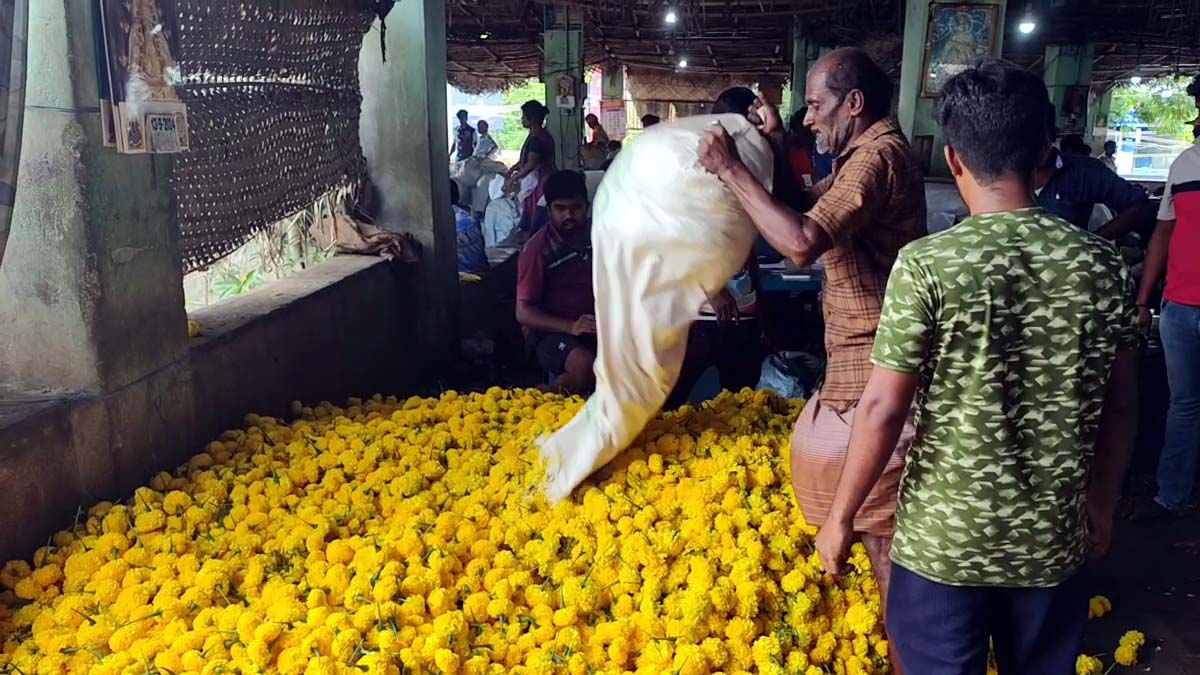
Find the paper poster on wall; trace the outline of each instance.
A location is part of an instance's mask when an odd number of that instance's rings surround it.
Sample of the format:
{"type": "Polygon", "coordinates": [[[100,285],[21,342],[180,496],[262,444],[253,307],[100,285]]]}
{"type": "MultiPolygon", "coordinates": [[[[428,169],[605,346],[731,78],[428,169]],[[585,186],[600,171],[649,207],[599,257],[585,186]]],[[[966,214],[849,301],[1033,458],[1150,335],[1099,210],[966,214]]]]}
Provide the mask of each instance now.
{"type": "Polygon", "coordinates": [[[627,124],[626,107],[624,101],[606,101],[601,101],[601,113],[600,118],[601,124],[611,139],[622,139],[627,133],[627,124]]]}
{"type": "Polygon", "coordinates": [[[100,0],[104,34],[103,44],[111,97],[112,114],[118,151],[127,154],[186,152],[189,143],[186,106],[178,97],[174,86],[180,79],[180,70],[174,56],[178,48],[175,21],[175,0],[100,0]]]}

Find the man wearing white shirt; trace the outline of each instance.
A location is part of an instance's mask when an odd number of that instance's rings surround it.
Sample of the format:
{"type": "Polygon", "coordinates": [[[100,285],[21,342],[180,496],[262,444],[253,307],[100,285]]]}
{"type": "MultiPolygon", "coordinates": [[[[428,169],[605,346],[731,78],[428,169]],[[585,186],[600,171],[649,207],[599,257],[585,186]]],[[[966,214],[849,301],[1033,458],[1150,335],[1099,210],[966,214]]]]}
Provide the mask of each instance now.
{"type": "Polygon", "coordinates": [[[482,159],[493,160],[498,154],[500,149],[494,138],[490,136],[489,129],[489,123],[485,120],[480,120],[477,125],[478,137],[473,156],[482,159]]]}
{"type": "MultiPolygon", "coordinates": [[[[1169,517],[1179,514],[1188,506],[1194,483],[1200,446],[1200,267],[1195,264],[1200,254],[1200,122],[1198,118],[1195,130],[1197,142],[1179,156],[1171,166],[1158,215],[1158,222],[1148,249],[1137,300],[1140,326],[1147,333],[1151,322],[1149,305],[1152,295],[1165,273],[1166,278],[1159,328],[1166,363],[1170,397],[1163,448],[1157,473],[1157,495],[1150,511],[1139,515],[1150,517],[1169,517]]],[[[1200,77],[1192,86],[1200,102],[1200,77]]]]}

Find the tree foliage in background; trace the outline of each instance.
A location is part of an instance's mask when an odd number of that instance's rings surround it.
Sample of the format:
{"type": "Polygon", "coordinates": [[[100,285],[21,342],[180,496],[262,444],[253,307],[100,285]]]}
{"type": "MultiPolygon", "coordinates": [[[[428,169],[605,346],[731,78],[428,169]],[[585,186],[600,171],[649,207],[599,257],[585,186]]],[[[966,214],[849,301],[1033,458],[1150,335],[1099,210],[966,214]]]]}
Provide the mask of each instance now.
{"type": "Polygon", "coordinates": [[[1131,117],[1135,116],[1143,122],[1157,135],[1185,141],[1192,140],[1191,122],[1198,116],[1194,100],[1187,92],[1188,80],[1179,78],[1164,77],[1144,81],[1136,85],[1131,83],[1118,86],[1113,92],[1112,105],[1110,116],[1114,123],[1127,128],[1131,117]]]}
{"type": "Polygon", "coordinates": [[[521,113],[519,106],[530,100],[536,100],[545,104],[545,86],[536,79],[530,79],[524,83],[509,89],[504,94],[504,104],[514,108],[504,114],[504,128],[497,133],[492,133],[495,139],[503,150],[510,151],[519,151],[528,132],[521,126],[521,113]]]}

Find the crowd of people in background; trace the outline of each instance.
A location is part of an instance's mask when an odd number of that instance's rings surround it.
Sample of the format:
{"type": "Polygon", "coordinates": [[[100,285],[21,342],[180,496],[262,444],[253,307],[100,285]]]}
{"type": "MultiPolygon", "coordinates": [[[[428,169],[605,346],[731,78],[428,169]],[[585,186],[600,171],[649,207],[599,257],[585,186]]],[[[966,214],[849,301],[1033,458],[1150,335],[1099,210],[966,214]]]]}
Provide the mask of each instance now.
{"type": "MultiPolygon", "coordinates": [[[[719,126],[707,133],[698,150],[701,163],[729,189],[769,244],[796,266],[824,263],[825,377],[797,420],[792,443],[792,486],[807,522],[820,528],[816,547],[827,571],[843,573],[852,542],[864,543],[880,586],[896,673],[963,675],[983,672],[991,649],[1002,673],[1072,672],[1088,614],[1084,561],[1106,552],[1136,428],[1136,353],[1161,277],[1166,279],[1160,332],[1168,364],[1171,401],[1154,516],[1176,516],[1190,501],[1200,441],[1200,271],[1190,263],[1200,249],[1200,145],[1175,161],[1157,212],[1147,192],[1115,174],[1115,143],[1097,159],[1080,136],[1056,137],[1055,110],[1040,77],[1000,61],[982,62],[945,82],[935,113],[945,135],[945,160],[970,215],[946,232],[927,237],[924,171],[892,114],[892,83],[864,51],[840,48],[821,58],[807,75],[805,107],[784,125],[776,108],[742,87],[722,93],[711,111],[746,116],[770,139],[778,165],[773,190],[766,191],[740,162],[729,135],[719,126]],[[1153,231],[1140,286],[1113,242],[1153,231]],[[1112,218],[1092,223],[1097,204],[1108,208],[1112,218]]],[[[519,256],[517,315],[531,352],[548,375],[546,390],[587,394],[596,347],[586,182],[578,171],[554,171],[552,141],[541,127],[545,108],[532,101],[522,117],[531,134],[510,182],[546,205],[544,227],[531,218],[532,236],[519,256]]],[[[755,257],[698,311],[679,384],[666,405],[682,405],[700,372],[714,366],[724,387],[752,386],[763,352],[760,281],[755,257]]],[[[587,118],[594,144],[611,142],[595,117],[587,118]]],[[[661,122],[647,114],[643,130],[661,122]]]]}

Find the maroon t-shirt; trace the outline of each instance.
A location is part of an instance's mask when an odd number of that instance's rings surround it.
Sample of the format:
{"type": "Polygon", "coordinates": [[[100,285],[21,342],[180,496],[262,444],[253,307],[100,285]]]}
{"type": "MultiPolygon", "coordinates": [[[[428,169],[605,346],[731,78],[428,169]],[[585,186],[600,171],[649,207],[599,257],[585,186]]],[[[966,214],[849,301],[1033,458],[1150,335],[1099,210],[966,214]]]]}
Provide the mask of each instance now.
{"type": "Polygon", "coordinates": [[[533,305],[553,316],[573,321],[585,314],[594,314],[594,303],[590,244],[568,245],[558,230],[550,223],[530,237],[522,250],[518,262],[517,301],[533,305]]]}

